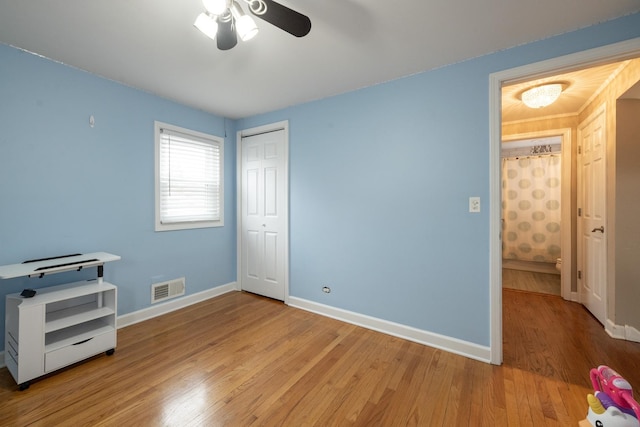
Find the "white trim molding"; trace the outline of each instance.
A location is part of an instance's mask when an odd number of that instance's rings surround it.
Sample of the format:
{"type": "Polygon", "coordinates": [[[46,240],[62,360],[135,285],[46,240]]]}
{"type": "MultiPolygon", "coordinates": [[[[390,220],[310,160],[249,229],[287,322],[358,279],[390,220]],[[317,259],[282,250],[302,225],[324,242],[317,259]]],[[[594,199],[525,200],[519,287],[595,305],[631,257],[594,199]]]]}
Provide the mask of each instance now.
{"type": "Polygon", "coordinates": [[[620,325],[617,325],[614,323],[609,319],[606,320],[605,330],[610,337],[617,339],[624,339],[625,335],[625,327],[620,325]]]}
{"type": "Polygon", "coordinates": [[[605,329],[606,331],[612,338],[636,342],[640,343],[640,331],[632,326],[628,325],[617,325],[608,319],[605,329]]]}
{"type": "Polygon", "coordinates": [[[379,332],[414,342],[487,363],[490,361],[490,351],[489,347],[446,336],[377,318],[338,308],[295,297],[289,296],[289,306],[311,312],[379,332]]]}
{"type": "Polygon", "coordinates": [[[640,331],[637,329],[629,325],[625,325],[625,338],[626,340],[635,342],[640,343],[640,331]]]}
{"type": "Polygon", "coordinates": [[[178,310],[203,301],[222,295],[229,292],[237,291],[237,282],[233,282],[219,286],[200,292],[149,307],[130,313],[125,314],[117,317],[117,330],[146,320],[147,320],[178,310]]]}

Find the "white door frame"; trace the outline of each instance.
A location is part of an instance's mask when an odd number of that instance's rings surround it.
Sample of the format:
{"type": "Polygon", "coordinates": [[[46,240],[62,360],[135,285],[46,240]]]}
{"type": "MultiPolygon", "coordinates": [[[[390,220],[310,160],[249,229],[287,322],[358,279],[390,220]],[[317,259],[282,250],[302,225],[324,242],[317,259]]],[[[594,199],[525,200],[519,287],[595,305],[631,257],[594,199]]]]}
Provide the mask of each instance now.
{"type": "Polygon", "coordinates": [[[503,359],[502,344],[502,285],[501,262],[501,220],[500,160],[501,136],[501,89],[504,84],[516,83],[555,74],[559,74],[582,68],[586,68],[608,62],[619,61],[640,56],[640,37],[629,40],[519,67],[494,73],[489,76],[489,98],[490,176],[490,268],[489,272],[490,294],[490,362],[497,365],[502,364],[503,359]]]}
{"type": "Polygon", "coordinates": [[[562,136],[561,155],[561,251],[562,262],[561,269],[561,295],[565,300],[577,301],[577,293],[572,294],[571,289],[571,268],[574,255],[571,243],[571,191],[572,137],[570,128],[563,128],[559,129],[551,129],[542,131],[514,134],[502,138],[502,141],[511,141],[558,136],[562,136]]]}
{"type": "Polygon", "coordinates": [[[236,215],[237,221],[237,277],[238,289],[242,290],[242,224],[242,138],[280,130],[284,130],[284,142],[285,146],[284,165],[284,171],[283,178],[285,179],[286,195],[285,209],[284,212],[286,226],[283,232],[285,257],[284,264],[284,303],[289,305],[289,202],[289,148],[289,124],[287,120],[283,121],[256,127],[237,131],[236,140],[236,188],[237,210],[236,215]]]}

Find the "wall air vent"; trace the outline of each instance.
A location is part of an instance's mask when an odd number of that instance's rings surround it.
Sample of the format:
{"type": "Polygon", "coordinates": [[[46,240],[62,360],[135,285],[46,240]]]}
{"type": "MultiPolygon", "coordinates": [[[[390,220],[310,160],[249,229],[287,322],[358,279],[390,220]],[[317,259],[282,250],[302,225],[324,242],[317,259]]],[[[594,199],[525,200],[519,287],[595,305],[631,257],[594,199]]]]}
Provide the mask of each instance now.
{"type": "Polygon", "coordinates": [[[160,283],[152,284],[151,295],[151,304],[155,303],[180,296],[185,294],[185,278],[184,277],[160,283]]]}

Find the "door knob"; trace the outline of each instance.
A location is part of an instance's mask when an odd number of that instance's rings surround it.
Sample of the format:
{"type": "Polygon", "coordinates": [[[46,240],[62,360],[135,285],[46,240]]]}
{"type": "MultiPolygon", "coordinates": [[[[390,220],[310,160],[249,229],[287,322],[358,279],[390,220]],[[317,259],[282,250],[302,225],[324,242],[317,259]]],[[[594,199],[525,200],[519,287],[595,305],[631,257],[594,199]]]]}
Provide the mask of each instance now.
{"type": "Polygon", "coordinates": [[[591,231],[593,232],[600,231],[602,233],[604,233],[604,226],[600,226],[599,228],[595,228],[591,231]]]}

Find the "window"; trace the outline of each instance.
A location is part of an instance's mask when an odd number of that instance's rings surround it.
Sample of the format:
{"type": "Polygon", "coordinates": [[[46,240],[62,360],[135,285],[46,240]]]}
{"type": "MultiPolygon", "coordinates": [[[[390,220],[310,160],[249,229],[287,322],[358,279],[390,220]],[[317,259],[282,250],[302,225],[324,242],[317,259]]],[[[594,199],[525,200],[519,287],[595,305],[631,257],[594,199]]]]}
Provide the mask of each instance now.
{"type": "Polygon", "coordinates": [[[223,226],[223,139],[217,137],[162,123],[155,121],[155,147],[156,231],[160,231],[223,226]]]}

